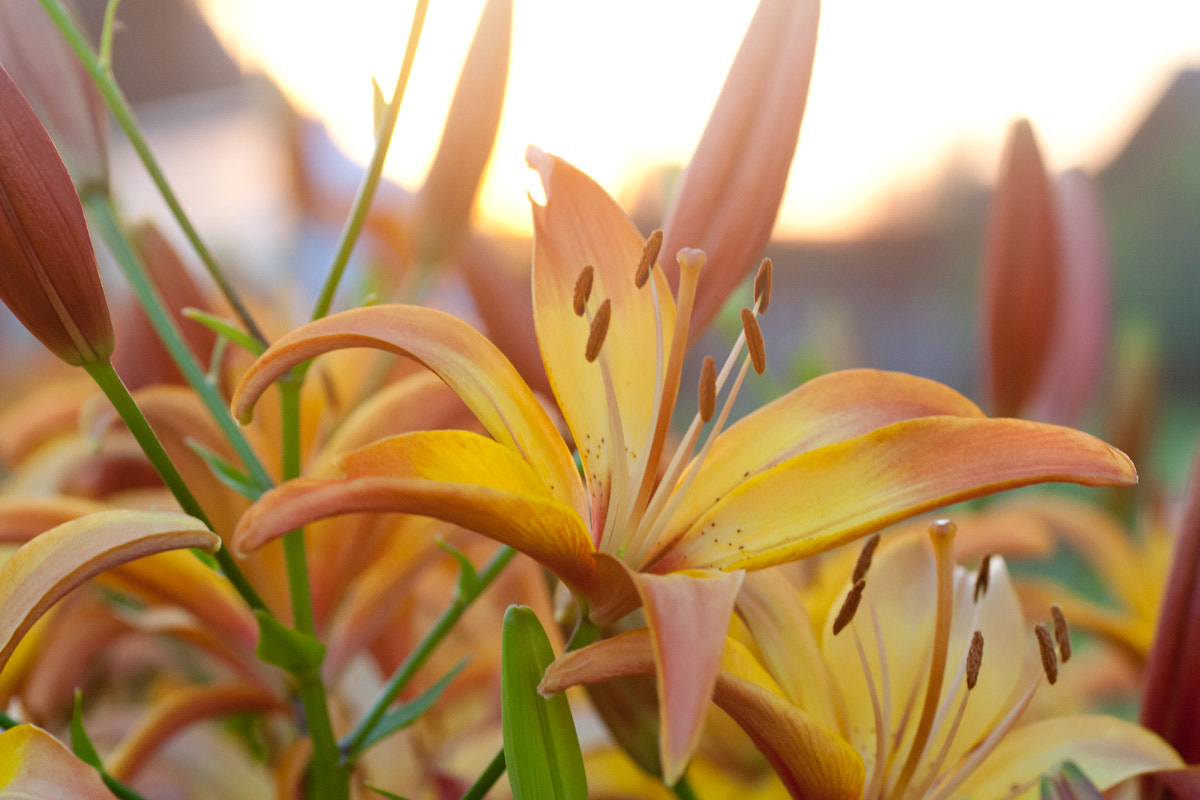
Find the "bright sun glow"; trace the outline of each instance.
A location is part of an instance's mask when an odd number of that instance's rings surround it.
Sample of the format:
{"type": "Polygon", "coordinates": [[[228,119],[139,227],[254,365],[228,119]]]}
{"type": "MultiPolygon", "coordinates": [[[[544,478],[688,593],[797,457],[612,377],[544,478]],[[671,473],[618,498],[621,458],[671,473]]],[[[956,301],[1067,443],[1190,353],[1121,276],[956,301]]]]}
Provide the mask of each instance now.
{"type": "MultiPolygon", "coordinates": [[[[1084,0],[972,2],[957,0],[842,0],[824,3],[810,100],[782,213],[781,234],[843,235],[903,187],[918,184],[953,162],[987,179],[993,173],[1006,126],[1017,115],[1032,118],[1053,167],[1102,166],[1165,87],[1174,70],[1200,62],[1200,3],[1148,0],[1137,7],[1084,0]]],[[[650,0],[617,0],[601,4],[564,3],[559,0],[515,0],[513,55],[504,118],[478,213],[484,225],[519,231],[530,228],[525,192],[533,181],[522,157],[528,143],[565,156],[628,201],[639,171],[658,163],[687,161],[756,3],[746,0],[704,4],[650,0]]],[[[389,92],[402,58],[413,2],[346,0],[336,5],[309,0],[204,0],[203,4],[242,64],[267,69],[305,109],[327,120],[337,140],[356,158],[365,161],[371,146],[371,76],[389,92]]],[[[389,161],[388,175],[407,186],[418,187],[433,153],[457,74],[483,0],[432,4],[389,161]]]]}

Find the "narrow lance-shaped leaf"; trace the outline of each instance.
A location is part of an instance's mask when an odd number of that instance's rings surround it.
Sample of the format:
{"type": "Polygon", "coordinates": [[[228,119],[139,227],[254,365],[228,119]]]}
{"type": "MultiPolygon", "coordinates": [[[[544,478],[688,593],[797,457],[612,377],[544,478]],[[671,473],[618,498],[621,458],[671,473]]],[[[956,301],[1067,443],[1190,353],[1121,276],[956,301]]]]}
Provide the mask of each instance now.
{"type": "Polygon", "coordinates": [[[55,602],[88,579],[117,565],[151,554],[181,548],[200,548],[214,553],[219,545],[220,539],[196,519],[179,513],[114,510],[94,513],[55,527],[22,546],[0,568],[0,670],[5,664],[23,635],[55,602]]]}
{"type": "Polygon", "coordinates": [[[533,610],[511,605],[505,615],[502,637],[501,707],[505,757],[513,794],[516,800],[559,800],[588,797],[582,756],[569,706],[563,694],[542,698],[537,689],[547,666],[555,659],[550,643],[533,610]]]}

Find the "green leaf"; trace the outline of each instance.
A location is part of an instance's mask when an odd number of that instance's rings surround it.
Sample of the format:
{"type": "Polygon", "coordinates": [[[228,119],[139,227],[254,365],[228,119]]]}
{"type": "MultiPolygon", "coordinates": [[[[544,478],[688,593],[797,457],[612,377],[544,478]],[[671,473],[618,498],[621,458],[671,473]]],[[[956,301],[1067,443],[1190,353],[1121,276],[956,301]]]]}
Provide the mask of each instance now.
{"type": "Polygon", "coordinates": [[[197,441],[189,438],[184,442],[188,447],[203,459],[210,470],[222,483],[250,500],[256,500],[260,497],[264,490],[255,480],[232,464],[197,441]]]}
{"type": "Polygon", "coordinates": [[[103,763],[83,726],[82,717],[82,692],[77,689],[75,693],[75,701],[71,719],[70,730],[72,749],[75,755],[89,765],[103,772],[103,763]]]}
{"type": "Polygon", "coordinates": [[[469,559],[459,550],[443,540],[439,539],[436,544],[455,559],[459,565],[459,573],[456,586],[456,599],[463,601],[469,601],[475,598],[481,589],[477,573],[469,559]]]}
{"type": "Polygon", "coordinates": [[[1073,761],[1066,761],[1040,778],[1040,800],[1103,800],[1103,794],[1073,761]]]}
{"type": "Polygon", "coordinates": [[[233,321],[215,315],[193,307],[188,307],[181,310],[184,316],[206,326],[220,336],[236,344],[256,357],[260,356],[264,353],[266,348],[264,344],[258,341],[238,327],[233,321]]]}
{"type": "Polygon", "coordinates": [[[396,731],[413,724],[429,708],[435,703],[450,683],[466,665],[468,658],[464,658],[436,683],[415,699],[390,710],[381,718],[364,741],[362,748],[369,747],[396,731]]]}
{"type": "Polygon", "coordinates": [[[325,646],[311,635],[287,627],[262,610],[255,610],[254,615],[259,624],[260,636],[256,649],[256,653],[260,660],[279,667],[296,676],[314,675],[322,663],[325,653],[325,646]]]}
{"type": "Polygon", "coordinates": [[[387,791],[368,783],[364,785],[372,791],[390,800],[407,800],[407,799],[399,795],[387,791]]]}
{"type": "Polygon", "coordinates": [[[547,667],[555,659],[550,643],[535,614],[529,608],[510,606],[505,614],[502,635],[501,678],[501,708],[505,758],[514,800],[583,800],[588,796],[582,756],[569,706],[563,693],[544,699],[536,689],[547,667]]]}

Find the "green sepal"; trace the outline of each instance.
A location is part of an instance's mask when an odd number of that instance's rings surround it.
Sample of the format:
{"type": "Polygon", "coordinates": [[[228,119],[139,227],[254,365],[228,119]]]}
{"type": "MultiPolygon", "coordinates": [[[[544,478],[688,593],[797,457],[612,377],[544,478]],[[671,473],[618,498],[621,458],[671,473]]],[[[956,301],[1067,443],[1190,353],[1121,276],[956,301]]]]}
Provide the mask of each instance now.
{"type": "Polygon", "coordinates": [[[94,768],[103,772],[103,762],[85,730],[82,721],[82,692],[77,689],[75,693],[75,699],[70,726],[70,733],[72,750],[77,757],[94,768]]]}
{"type": "Polygon", "coordinates": [[[456,599],[468,601],[477,596],[480,590],[480,585],[477,573],[469,559],[459,549],[439,538],[437,545],[455,559],[459,565],[459,572],[456,585],[456,599]]]}
{"type": "Polygon", "coordinates": [[[541,697],[537,689],[547,667],[555,658],[547,636],[533,611],[527,607],[510,606],[505,614],[502,635],[501,676],[501,709],[505,759],[514,800],[584,800],[587,796],[586,774],[574,724],[566,697],[561,693],[548,698],[541,697]]]}
{"type": "Polygon", "coordinates": [[[233,321],[193,307],[187,307],[182,310],[183,316],[200,323],[214,332],[219,336],[237,345],[256,357],[260,356],[266,351],[266,346],[238,327],[233,321]]]}
{"type": "Polygon", "coordinates": [[[391,800],[408,800],[405,797],[392,793],[366,782],[365,787],[371,791],[391,800]]]}
{"type": "Polygon", "coordinates": [[[444,676],[431,687],[414,699],[389,710],[372,729],[362,744],[364,750],[393,733],[414,723],[437,701],[453,679],[460,673],[469,659],[464,657],[444,676]]]}
{"type": "Polygon", "coordinates": [[[253,478],[197,441],[189,438],[184,442],[190,449],[202,458],[213,474],[220,482],[253,502],[260,497],[264,490],[253,478]]]}
{"type": "Polygon", "coordinates": [[[287,627],[263,610],[254,610],[254,615],[259,625],[260,635],[256,650],[256,654],[260,660],[281,668],[293,675],[304,676],[315,674],[322,663],[326,650],[325,646],[313,636],[287,627]]]}

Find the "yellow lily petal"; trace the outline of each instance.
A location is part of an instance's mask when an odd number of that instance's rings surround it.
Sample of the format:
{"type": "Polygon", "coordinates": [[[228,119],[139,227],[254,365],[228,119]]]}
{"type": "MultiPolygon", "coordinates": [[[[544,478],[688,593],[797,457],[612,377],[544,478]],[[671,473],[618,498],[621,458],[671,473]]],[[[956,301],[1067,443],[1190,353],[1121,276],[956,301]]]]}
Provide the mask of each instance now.
{"type": "Polygon", "coordinates": [[[233,396],[232,407],[236,416],[246,420],[259,396],[276,379],[296,365],[329,351],[345,348],[370,347],[408,356],[422,363],[444,380],[463,400],[493,437],[516,451],[547,474],[555,497],[580,509],[585,506],[574,462],[555,426],[509,361],[482,335],[462,321],[435,309],[407,306],[374,306],[342,312],[310,323],[279,339],[243,376],[233,396]]]}
{"type": "Polygon", "coordinates": [[[243,713],[261,712],[276,709],[286,709],[286,705],[278,698],[259,687],[241,684],[227,684],[205,685],[190,685],[175,690],[153,705],[148,713],[139,720],[137,727],[128,734],[106,760],[106,768],[116,779],[126,782],[132,780],[146,761],[175,734],[198,721],[243,713]]]}
{"type": "Polygon", "coordinates": [[[154,553],[181,548],[202,548],[212,552],[219,546],[219,538],[196,519],[177,513],[114,510],[99,512],[59,525],[25,544],[0,567],[0,670],[25,632],[48,608],[70,591],[90,578],[113,567],[154,553]]]}
{"type": "Polygon", "coordinates": [[[689,568],[756,569],[797,559],[826,550],[914,514],[970,498],[1037,482],[1069,481],[1087,485],[1128,485],[1136,482],[1136,471],[1126,455],[1093,437],[1070,429],[1013,419],[976,419],[938,416],[900,422],[858,437],[799,455],[741,483],[700,517],[651,569],[659,573],[689,568]]]}
{"type": "Polygon", "coordinates": [[[73,755],[67,748],[47,733],[30,725],[21,725],[0,734],[0,800],[28,800],[33,797],[42,800],[112,800],[113,796],[104,785],[96,771],[73,755]]]}
{"type": "Polygon", "coordinates": [[[519,549],[557,574],[571,586],[587,592],[595,582],[592,539],[577,512],[550,495],[558,488],[545,486],[537,473],[511,450],[481,435],[460,431],[431,431],[390,437],[346,456],[342,462],[346,478],[327,480],[302,479],[290,481],[264,494],[240,519],[230,545],[238,554],[252,551],[284,533],[318,519],[355,512],[397,512],[430,516],[457,524],[519,549]]]}
{"type": "MultiPolygon", "coordinates": [[[[642,254],[643,240],[636,227],[614,200],[592,179],[563,160],[531,147],[526,151],[527,162],[539,172],[547,201],[544,206],[533,204],[534,240],[533,275],[535,325],[548,378],[593,484],[607,485],[612,458],[636,458],[654,423],[657,365],[656,343],[659,339],[651,286],[636,287],[635,276],[642,254]],[[587,318],[576,318],[573,303],[576,280],[587,265],[594,267],[594,281],[588,308],[594,311],[606,298],[611,300],[612,316],[604,348],[612,378],[626,453],[612,453],[621,443],[615,442],[601,368],[584,359],[590,328],[587,318]]],[[[660,270],[652,274],[661,310],[663,360],[670,351],[675,305],[660,270]]]]}
{"type": "Polygon", "coordinates": [[[1177,753],[1157,735],[1135,724],[1099,714],[1045,719],[1014,729],[1001,743],[991,755],[962,785],[961,794],[968,797],[1013,797],[1010,790],[1015,786],[1028,786],[1028,791],[1015,797],[1036,797],[1036,781],[1041,774],[1066,760],[1074,761],[1098,788],[1105,790],[1128,778],[1158,770],[1181,768],[1183,764],[1177,753]]]}
{"type": "MultiPolygon", "coordinates": [[[[742,644],[727,638],[712,697],[749,735],[771,763],[793,797],[826,800],[858,800],[862,795],[864,777],[863,760],[840,736],[782,697],[777,687],[742,644]]],[[[657,670],[651,634],[647,629],[637,629],[560,656],[549,667],[538,690],[547,695],[578,684],[592,683],[622,676],[653,674],[657,670]]]]}
{"type": "Polygon", "coordinates": [[[638,590],[653,640],[660,716],[660,761],[665,782],[673,785],[683,774],[699,742],[708,705],[712,695],[734,604],[745,573],[677,573],[663,576],[638,573],[631,570],[630,574],[638,590]]]}
{"type": "Polygon", "coordinates": [[[835,372],[813,379],[743,418],[718,437],[670,526],[679,530],[691,524],[700,513],[742,481],[793,456],[855,437],[902,420],[935,415],[982,417],[984,413],[969,399],[938,382],[901,373],[862,369],[835,372]]]}

